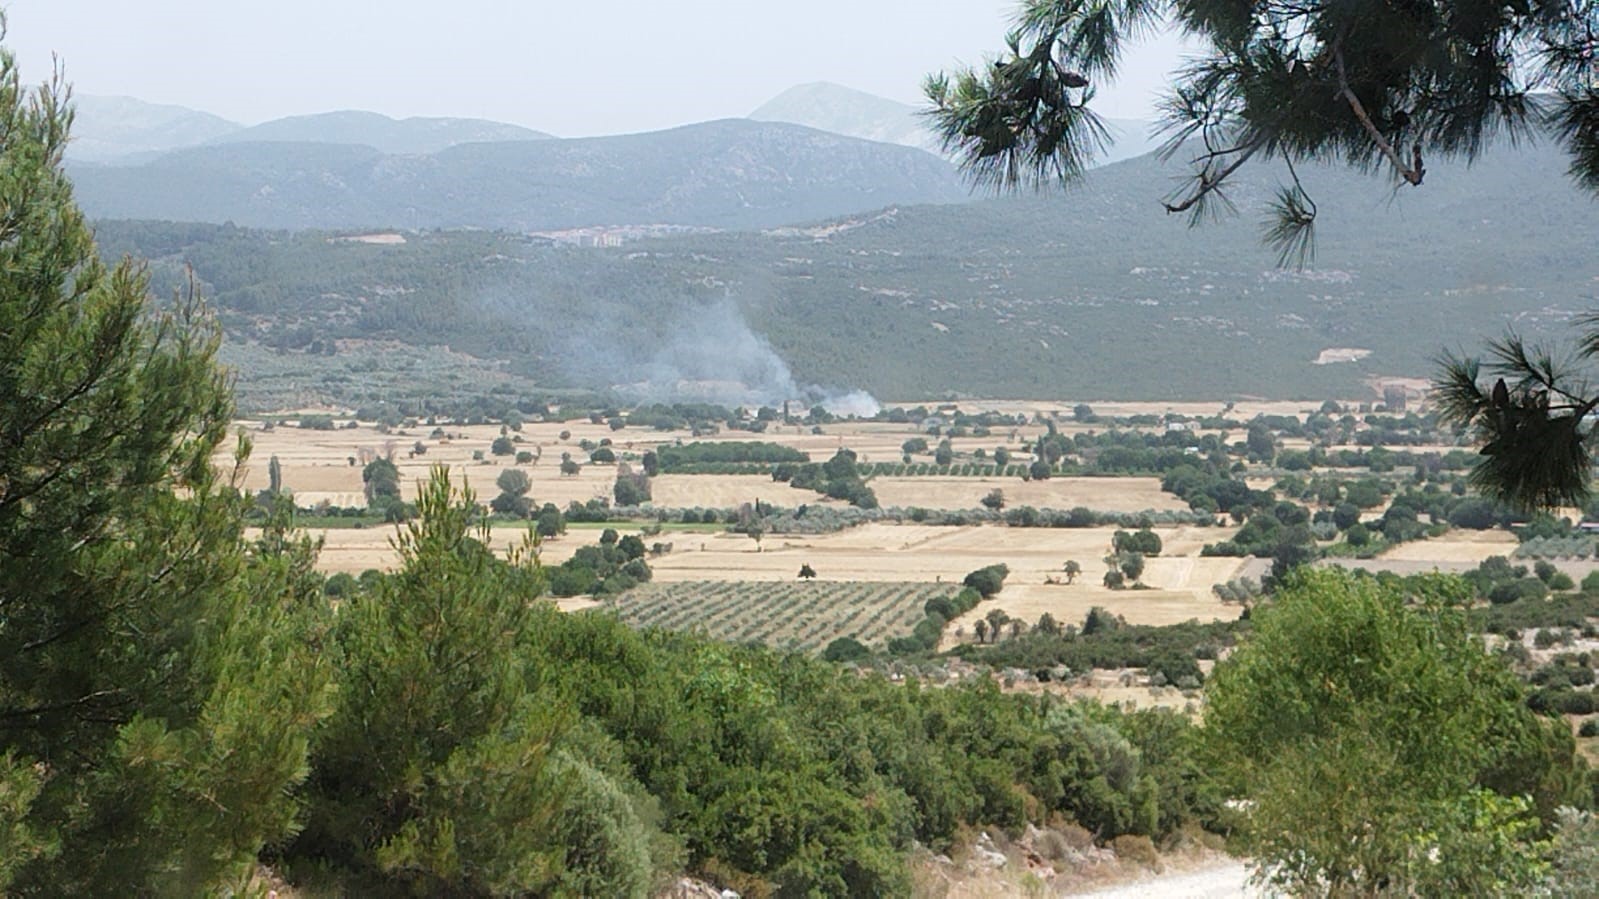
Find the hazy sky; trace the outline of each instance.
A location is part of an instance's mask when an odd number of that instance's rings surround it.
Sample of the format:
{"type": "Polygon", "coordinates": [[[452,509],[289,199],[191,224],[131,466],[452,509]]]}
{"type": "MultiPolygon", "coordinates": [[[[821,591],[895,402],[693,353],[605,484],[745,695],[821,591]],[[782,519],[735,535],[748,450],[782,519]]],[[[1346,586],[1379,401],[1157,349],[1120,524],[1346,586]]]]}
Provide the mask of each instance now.
{"type": "MultiPolygon", "coordinates": [[[[69,78],[81,93],[126,95],[206,110],[247,124],[287,115],[357,107],[394,116],[447,115],[492,118],[567,136],[648,130],[715,118],[742,116],[790,85],[826,80],[916,104],[922,75],[959,61],[977,62],[999,46],[1015,3],[974,0],[624,0],[572,3],[531,0],[245,0],[0,0],[9,12],[8,44],[17,54],[26,79],[37,82],[48,74],[52,52],[62,58],[69,78]]],[[[1154,93],[1179,59],[1178,41],[1165,35],[1131,54],[1120,85],[1102,90],[1095,109],[1112,117],[1147,117],[1154,93]]]]}

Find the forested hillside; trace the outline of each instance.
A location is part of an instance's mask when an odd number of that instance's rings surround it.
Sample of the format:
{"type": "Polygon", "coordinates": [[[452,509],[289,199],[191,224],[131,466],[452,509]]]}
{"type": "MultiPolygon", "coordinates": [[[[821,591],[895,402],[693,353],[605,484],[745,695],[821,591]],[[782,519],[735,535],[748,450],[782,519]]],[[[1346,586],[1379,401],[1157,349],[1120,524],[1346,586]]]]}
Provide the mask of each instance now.
{"type": "MultiPolygon", "coordinates": [[[[706,333],[759,368],[770,363],[766,343],[798,382],[908,397],[932,394],[1184,398],[1248,395],[1315,397],[1358,395],[1372,376],[1428,376],[1435,353],[1512,325],[1533,335],[1554,333],[1591,302],[1599,272],[1589,248],[1595,202],[1567,188],[1560,155],[1546,146],[1494,150],[1474,167],[1437,165],[1424,187],[1399,190],[1349,171],[1314,169],[1302,174],[1322,205],[1318,260],[1306,271],[1280,270],[1247,217],[1192,228],[1158,204],[1177,166],[1146,157],[1092,171],[1083,185],[1065,193],[946,206],[899,207],[810,226],[648,240],[606,250],[560,246],[518,235],[465,231],[406,232],[403,245],[369,245],[317,233],[286,234],[218,226],[101,222],[102,249],[152,258],[169,288],[191,263],[226,322],[233,352],[264,346],[243,371],[241,388],[251,401],[278,365],[293,367],[296,391],[355,401],[428,387],[420,370],[351,372],[333,340],[389,340],[381,359],[392,361],[429,346],[472,355],[498,378],[516,376],[521,389],[689,380],[753,382],[743,361],[723,368],[685,365],[706,333]],[[1366,350],[1357,361],[1316,365],[1324,349],[1366,350]]],[[[1250,210],[1276,183],[1274,171],[1257,168],[1242,173],[1230,197],[1250,210]]],[[[458,148],[453,153],[513,153],[542,143],[458,148]]]]}

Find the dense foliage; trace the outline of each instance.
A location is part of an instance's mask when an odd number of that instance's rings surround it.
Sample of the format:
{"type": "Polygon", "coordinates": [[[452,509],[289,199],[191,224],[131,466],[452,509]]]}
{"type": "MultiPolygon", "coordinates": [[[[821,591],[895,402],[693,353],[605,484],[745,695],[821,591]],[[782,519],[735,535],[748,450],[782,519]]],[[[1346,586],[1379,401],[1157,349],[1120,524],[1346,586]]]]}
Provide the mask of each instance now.
{"type": "Polygon", "coordinates": [[[314,646],[324,638],[327,613],[306,560],[309,548],[271,525],[263,542],[248,546],[240,535],[246,500],[212,465],[233,411],[229,381],[214,363],[220,336],[191,295],[160,311],[146,304],[147,277],[134,262],[104,265],[59,168],[69,121],[62,84],[24,92],[11,53],[0,50],[0,301],[0,890],[13,894],[191,894],[248,878],[261,845],[294,832],[301,807],[292,790],[303,777],[313,730],[330,711],[332,666],[314,646]]]}
{"type": "Polygon", "coordinates": [[[667,473],[691,473],[703,466],[724,463],[755,463],[764,464],[791,463],[806,463],[810,461],[805,453],[785,445],[752,441],[719,441],[708,443],[695,443],[663,446],[657,451],[661,470],[667,473]]]}
{"type": "Polygon", "coordinates": [[[1569,727],[1536,719],[1520,702],[1521,688],[1513,674],[1469,634],[1459,603],[1470,597],[1461,581],[1440,577],[1410,579],[1403,588],[1343,573],[1299,573],[1273,603],[1252,617],[1253,636],[1215,670],[1207,693],[1206,730],[1224,779],[1251,801],[1246,827],[1252,850],[1277,882],[1293,892],[1322,889],[1358,894],[1392,889],[1424,895],[1496,894],[1529,887],[1538,875],[1536,833],[1559,805],[1591,803],[1587,771],[1575,757],[1569,727]]]}

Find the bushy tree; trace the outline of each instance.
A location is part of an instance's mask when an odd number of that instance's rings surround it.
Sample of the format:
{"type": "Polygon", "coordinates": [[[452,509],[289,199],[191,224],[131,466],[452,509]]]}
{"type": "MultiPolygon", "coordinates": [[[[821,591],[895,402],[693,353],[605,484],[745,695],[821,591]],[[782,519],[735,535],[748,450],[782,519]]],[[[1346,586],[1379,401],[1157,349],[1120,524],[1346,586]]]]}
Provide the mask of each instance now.
{"type": "Polygon", "coordinates": [[[1008,567],[1003,564],[994,564],[968,573],[963,580],[963,585],[974,589],[985,599],[998,594],[1003,587],[1003,583],[1009,572],[1008,567]]]}
{"type": "Polygon", "coordinates": [[[400,498],[401,492],[399,471],[389,458],[379,457],[364,465],[362,472],[365,498],[369,506],[375,507],[400,498]]]}
{"type": "Polygon", "coordinates": [[[1145,558],[1142,553],[1132,552],[1124,554],[1119,560],[1118,567],[1123,575],[1129,580],[1136,582],[1141,576],[1145,568],[1145,558]]]}
{"type": "Polygon", "coordinates": [[[613,487],[613,496],[618,507],[634,507],[650,502],[652,495],[651,481],[647,474],[633,472],[624,465],[619,472],[613,487]]]}
{"type": "Polygon", "coordinates": [[[533,502],[527,495],[531,488],[531,480],[526,473],[518,469],[506,469],[497,476],[496,484],[501,492],[490,502],[490,507],[494,512],[526,518],[534,507],[533,502]]]}
{"type": "Polygon", "coordinates": [[[424,895],[524,893],[546,889],[560,870],[562,851],[552,836],[561,796],[546,769],[550,749],[561,730],[554,710],[532,693],[522,662],[532,601],[544,590],[544,576],[526,545],[503,562],[489,550],[489,534],[469,490],[456,491],[446,468],[438,466],[418,495],[419,518],[401,530],[396,542],[402,567],[371,590],[352,597],[341,610],[335,632],[347,700],[329,722],[310,777],[310,808],[305,828],[288,852],[291,860],[330,865],[388,889],[424,895]]]}
{"type": "Polygon", "coordinates": [[[1290,579],[1273,604],[1255,612],[1252,637],[1215,669],[1207,688],[1205,731],[1232,787],[1253,802],[1245,820],[1251,852],[1274,881],[1291,892],[1367,894],[1390,891],[1416,895],[1498,895],[1525,888],[1536,872],[1538,813],[1579,798],[1581,782],[1568,729],[1543,724],[1525,708],[1518,680],[1468,632],[1462,608],[1472,595],[1461,580],[1438,576],[1412,580],[1410,591],[1346,573],[1303,570],[1290,579]]]}
{"type": "MultiPolygon", "coordinates": [[[[238,487],[212,467],[234,411],[228,377],[214,362],[221,333],[192,293],[160,308],[148,302],[145,270],[128,259],[113,267],[102,263],[60,165],[71,118],[59,80],[35,91],[22,88],[11,52],[0,49],[0,329],[0,857],[0,892],[18,895],[191,895],[220,892],[246,882],[263,845],[292,833],[311,734],[331,707],[331,662],[318,651],[320,579],[311,569],[314,544],[281,538],[283,517],[270,522],[261,545],[247,547],[240,538],[245,502],[238,487]]],[[[234,461],[242,465],[248,450],[242,440],[234,461]]]]}

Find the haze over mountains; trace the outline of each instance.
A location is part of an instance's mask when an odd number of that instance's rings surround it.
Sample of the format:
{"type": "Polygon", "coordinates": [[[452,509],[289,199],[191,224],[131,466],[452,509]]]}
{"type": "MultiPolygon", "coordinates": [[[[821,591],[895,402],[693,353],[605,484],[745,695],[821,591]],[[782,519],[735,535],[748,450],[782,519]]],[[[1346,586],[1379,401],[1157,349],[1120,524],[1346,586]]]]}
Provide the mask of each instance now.
{"type": "Polygon", "coordinates": [[[1158,204],[1184,166],[1146,155],[1100,167],[1067,192],[974,201],[948,160],[915,147],[919,125],[907,106],[821,84],[790,90],[751,116],[617,137],[553,139],[532,130],[462,119],[398,121],[360,112],[298,117],[247,128],[164,106],[86,107],[86,148],[139,147],[145,161],[73,166],[76,191],[108,250],[152,258],[165,290],[192,264],[222,311],[245,396],[271,403],[365,399],[403,389],[475,390],[510,377],[518,389],[606,387],[678,369],[659,349],[723,336],[687,355],[716,360],[738,346],[762,356],[739,370],[791,370],[796,381],[907,397],[949,392],[993,396],[1215,397],[1229,395],[1352,396],[1375,377],[1426,377],[1443,345],[1476,346],[1509,322],[1533,334],[1559,334],[1599,291],[1599,271],[1590,261],[1594,201],[1569,186],[1562,156],[1546,143],[1492,149],[1474,168],[1435,159],[1424,187],[1399,189],[1343,169],[1307,166],[1301,174],[1321,208],[1318,266],[1305,272],[1280,271],[1252,224],[1284,173],[1258,162],[1241,171],[1228,192],[1244,219],[1192,230],[1158,204]],[[602,228],[627,244],[619,249],[566,246],[574,229],[602,228]],[[118,222],[114,219],[229,224],[225,227],[118,222]],[[1356,361],[1316,365],[1324,350],[1356,361]],[[389,232],[374,246],[362,232],[389,232]],[[622,233],[618,226],[671,225],[622,233]]]}
{"type": "MultiPolygon", "coordinates": [[[[828,82],[815,82],[792,87],[750,113],[749,119],[786,122],[865,139],[916,147],[942,154],[941,142],[928,129],[917,107],[828,82]]],[[[1161,142],[1152,136],[1152,123],[1140,120],[1106,118],[1104,122],[1113,141],[1097,164],[1103,165],[1142,155],[1154,150],[1161,142]]]]}
{"type": "Polygon", "coordinates": [[[101,222],[104,249],[151,258],[164,291],[192,264],[221,311],[247,400],[262,406],[322,399],[355,402],[415,393],[598,387],[656,379],[658,371],[691,371],[690,381],[713,383],[781,362],[796,382],[905,398],[941,395],[1170,399],[1257,395],[1300,398],[1361,396],[1372,377],[1428,377],[1443,347],[1475,348],[1509,323],[1533,337],[1561,335],[1599,292],[1590,244],[1596,204],[1564,179],[1565,159],[1549,144],[1494,148],[1474,167],[1436,160],[1423,187],[1402,189],[1340,168],[1303,167],[1300,174],[1322,210],[1316,268],[1284,272],[1260,243],[1256,217],[1283,174],[1265,163],[1246,166],[1230,193],[1242,216],[1193,229],[1158,205],[1180,168],[1148,156],[1097,169],[1072,191],[947,205],[902,206],[762,231],[703,233],[630,242],[619,248],[581,248],[505,232],[408,232],[387,243],[225,227],[101,222]],[[1316,364],[1330,348],[1366,352],[1352,362],[1316,364]]]}
{"type": "Polygon", "coordinates": [[[298,142],[234,142],[177,150],[140,165],[78,167],[72,171],[80,204],[93,217],[216,222],[275,228],[482,228],[535,231],[614,225],[658,224],[720,228],[760,228],[898,204],[960,202],[969,196],[951,166],[935,156],[909,148],[864,141],[787,124],[724,120],[663,131],[613,137],[461,143],[426,155],[392,155],[358,144],[298,142]]]}
{"type": "Polygon", "coordinates": [[[547,139],[552,136],[517,125],[472,118],[422,117],[395,119],[377,113],[349,110],[288,117],[248,126],[186,107],[150,103],[130,97],[74,95],[77,111],[68,158],[74,161],[125,165],[145,162],[162,153],[208,145],[247,142],[298,142],[368,146],[388,154],[429,154],[463,143],[547,139]]]}
{"type": "MultiPolygon", "coordinates": [[[[926,150],[938,148],[913,107],[826,82],[787,90],[744,119],[710,122],[642,134],[563,139],[516,125],[465,118],[391,118],[370,112],[344,111],[292,117],[247,127],[208,114],[124,98],[81,97],[77,137],[69,152],[80,203],[93,217],[220,222],[267,228],[496,228],[529,231],[645,225],[759,229],[895,205],[962,202],[971,196],[948,161],[926,150]]],[[[1151,147],[1144,123],[1109,122],[1123,136],[1105,157],[1109,162],[1151,147]]]]}

